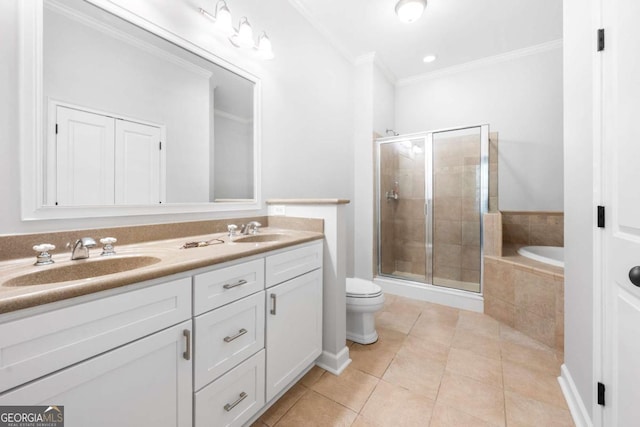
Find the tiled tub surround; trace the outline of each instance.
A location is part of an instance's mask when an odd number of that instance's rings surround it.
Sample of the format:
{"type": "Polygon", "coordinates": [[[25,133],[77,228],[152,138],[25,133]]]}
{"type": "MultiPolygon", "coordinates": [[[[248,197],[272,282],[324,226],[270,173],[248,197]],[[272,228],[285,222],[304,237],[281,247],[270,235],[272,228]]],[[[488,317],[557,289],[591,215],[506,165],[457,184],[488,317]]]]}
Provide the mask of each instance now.
{"type": "Polygon", "coordinates": [[[484,218],[485,230],[484,282],[484,309],[485,313],[518,330],[546,345],[559,351],[563,351],[564,333],[564,269],[526,258],[517,254],[517,248],[527,245],[563,246],[563,214],[555,212],[499,212],[486,214],[484,218]]]}

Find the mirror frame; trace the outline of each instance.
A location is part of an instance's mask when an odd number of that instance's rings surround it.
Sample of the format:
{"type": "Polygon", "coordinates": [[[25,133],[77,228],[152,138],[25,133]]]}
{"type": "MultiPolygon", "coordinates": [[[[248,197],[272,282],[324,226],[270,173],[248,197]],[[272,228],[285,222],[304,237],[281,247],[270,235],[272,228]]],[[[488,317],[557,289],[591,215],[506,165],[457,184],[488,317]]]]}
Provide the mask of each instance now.
{"type": "Polygon", "coordinates": [[[257,210],[261,208],[261,190],[260,186],[261,168],[261,82],[258,77],[203,48],[107,0],[84,0],[91,4],[228,70],[254,83],[254,103],[253,132],[254,198],[221,202],[199,203],[173,203],[158,205],[119,206],[115,205],[74,207],[45,205],[45,177],[44,147],[46,131],[43,121],[43,32],[44,0],[20,1],[19,97],[21,194],[21,212],[22,220],[38,220],[152,215],[257,210]]]}

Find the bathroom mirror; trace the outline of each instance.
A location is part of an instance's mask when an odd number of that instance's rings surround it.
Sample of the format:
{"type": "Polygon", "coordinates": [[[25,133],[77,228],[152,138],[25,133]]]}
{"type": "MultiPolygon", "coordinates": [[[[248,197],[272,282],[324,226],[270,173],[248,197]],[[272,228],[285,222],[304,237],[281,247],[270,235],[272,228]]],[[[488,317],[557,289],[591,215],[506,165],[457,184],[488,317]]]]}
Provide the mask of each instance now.
{"type": "Polygon", "coordinates": [[[258,208],[258,80],[239,68],[217,65],[214,57],[199,49],[194,53],[187,42],[166,32],[161,37],[137,25],[83,0],[42,0],[24,8],[36,18],[32,29],[34,50],[42,52],[33,59],[35,79],[33,92],[42,94],[34,104],[33,118],[36,130],[32,144],[34,160],[23,157],[25,169],[34,168],[35,181],[30,186],[36,209],[22,209],[36,218],[59,218],[242,209],[258,208]]]}

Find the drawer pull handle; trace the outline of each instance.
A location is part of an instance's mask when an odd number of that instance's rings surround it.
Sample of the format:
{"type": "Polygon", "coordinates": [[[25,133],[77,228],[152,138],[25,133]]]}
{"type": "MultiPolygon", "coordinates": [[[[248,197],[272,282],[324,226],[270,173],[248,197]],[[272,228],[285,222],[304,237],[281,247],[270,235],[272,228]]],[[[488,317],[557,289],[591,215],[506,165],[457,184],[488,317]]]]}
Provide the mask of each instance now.
{"type": "Polygon", "coordinates": [[[246,284],[247,282],[247,281],[243,279],[233,284],[227,284],[223,285],[223,288],[226,289],[230,289],[246,284]]]}
{"type": "Polygon", "coordinates": [[[229,403],[224,406],[225,411],[229,412],[233,409],[240,403],[248,396],[247,393],[243,392],[241,392],[237,400],[230,404],[229,403]]]}
{"type": "Polygon", "coordinates": [[[184,330],[183,331],[183,335],[186,339],[186,349],[184,353],[183,351],[183,356],[185,360],[190,360],[191,358],[191,331],[187,329],[186,329],[184,330]]]}
{"type": "Polygon", "coordinates": [[[228,336],[224,338],[224,341],[228,343],[231,342],[240,337],[248,332],[246,329],[243,328],[239,330],[238,333],[232,336],[228,336]]]}
{"type": "Polygon", "coordinates": [[[270,294],[270,297],[272,301],[272,307],[270,311],[271,316],[272,315],[276,315],[276,306],[277,298],[276,294],[272,294],[274,293],[270,294]]]}

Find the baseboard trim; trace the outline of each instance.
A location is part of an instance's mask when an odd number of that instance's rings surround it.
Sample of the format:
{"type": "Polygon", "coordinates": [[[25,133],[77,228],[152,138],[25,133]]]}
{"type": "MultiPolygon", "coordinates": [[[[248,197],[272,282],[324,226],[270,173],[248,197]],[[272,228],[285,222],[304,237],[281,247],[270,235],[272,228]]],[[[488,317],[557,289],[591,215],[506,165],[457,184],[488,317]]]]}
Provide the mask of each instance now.
{"type": "Polygon", "coordinates": [[[482,313],[484,310],[484,300],[481,295],[470,292],[449,289],[426,284],[380,277],[376,277],[373,281],[377,284],[387,293],[453,307],[482,313]]]}
{"type": "Polygon", "coordinates": [[[349,348],[345,346],[339,353],[335,354],[324,351],[322,353],[316,361],[316,365],[335,375],[340,375],[352,361],[349,356],[349,348]]]}
{"type": "Polygon", "coordinates": [[[573,419],[577,427],[594,427],[586,407],[579,394],[569,371],[564,363],[561,367],[561,375],[557,378],[573,419]]]}

